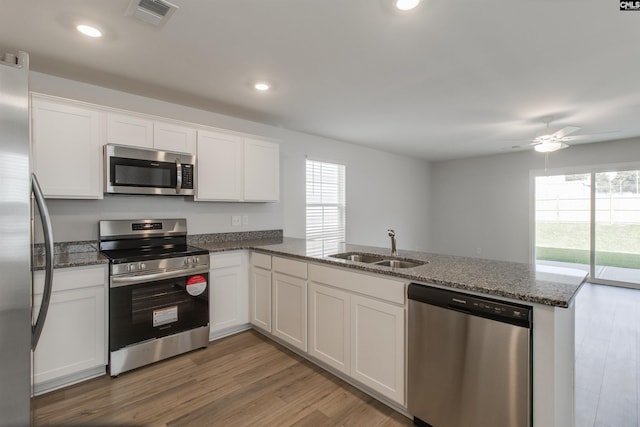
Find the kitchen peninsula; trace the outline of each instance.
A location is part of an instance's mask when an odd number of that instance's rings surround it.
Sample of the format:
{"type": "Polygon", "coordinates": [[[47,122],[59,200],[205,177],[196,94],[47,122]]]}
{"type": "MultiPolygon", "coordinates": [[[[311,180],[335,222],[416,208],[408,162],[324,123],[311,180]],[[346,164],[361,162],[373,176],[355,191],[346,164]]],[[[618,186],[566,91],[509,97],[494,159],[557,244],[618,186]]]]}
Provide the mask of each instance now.
{"type": "MultiPolygon", "coordinates": [[[[281,230],[275,232],[259,232],[255,235],[230,237],[223,234],[196,235],[189,237],[189,243],[209,250],[213,259],[224,254],[251,251],[252,259],[269,259],[262,270],[268,272],[269,290],[278,277],[298,281],[304,289],[304,333],[306,338],[307,328],[306,297],[312,295],[306,291],[313,283],[312,271],[334,271],[338,274],[347,274],[370,281],[372,288],[387,292],[384,288],[386,282],[392,288],[399,286],[403,294],[390,297],[404,317],[407,310],[406,288],[410,281],[533,306],[532,352],[533,356],[533,426],[574,426],[574,299],[585,279],[585,272],[570,269],[538,270],[535,265],[400,250],[398,256],[426,262],[420,266],[400,269],[345,260],[331,256],[340,253],[365,253],[389,256],[389,249],[358,245],[325,243],[293,238],[282,238],[281,230]],[[290,274],[286,271],[291,265],[295,267],[290,274]]],[[[360,379],[341,374],[340,370],[328,369],[333,373],[352,383],[403,413],[407,414],[404,384],[406,373],[403,363],[400,395],[391,398],[373,389],[360,379]]],[[[60,249],[58,268],[105,263],[100,255],[64,254],[63,244],[60,249]]],[[[278,337],[277,333],[273,333],[254,323],[254,328],[316,363],[318,358],[278,337]]],[[[369,295],[366,286],[354,290],[352,295],[363,295],[379,299],[377,295],[369,295]]],[[[405,354],[406,317],[402,318],[402,355],[405,354]]],[[[253,289],[255,278],[252,273],[249,286],[253,289]]],[[[276,311],[268,312],[275,320],[276,311]]]]}
{"type": "MultiPolygon", "coordinates": [[[[570,426],[575,424],[574,382],[575,314],[574,299],[586,277],[583,271],[562,268],[552,269],[547,268],[541,269],[536,265],[408,251],[399,251],[399,257],[425,261],[423,265],[411,268],[399,269],[349,261],[330,256],[340,253],[368,253],[389,256],[389,249],[357,245],[328,243],[285,237],[281,243],[262,245],[258,242],[240,246],[258,253],[308,263],[309,268],[330,267],[342,270],[358,270],[374,278],[383,276],[401,280],[406,283],[417,282],[515,302],[524,303],[533,307],[532,351],[533,426],[570,426]]],[[[197,243],[213,252],[232,249],[227,242],[222,249],[219,243],[208,244],[204,239],[197,243]]],[[[406,308],[406,287],[403,301],[406,308]]]]}

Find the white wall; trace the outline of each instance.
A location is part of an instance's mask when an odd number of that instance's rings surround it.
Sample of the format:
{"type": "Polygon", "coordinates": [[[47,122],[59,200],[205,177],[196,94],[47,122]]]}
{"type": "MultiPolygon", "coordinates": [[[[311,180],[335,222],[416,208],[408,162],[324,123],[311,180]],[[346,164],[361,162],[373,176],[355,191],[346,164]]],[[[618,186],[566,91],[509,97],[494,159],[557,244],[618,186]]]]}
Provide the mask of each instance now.
{"type": "Polygon", "coordinates": [[[285,236],[305,237],[305,157],[347,164],[347,242],[380,246],[388,246],[387,228],[396,228],[399,248],[425,250],[427,246],[429,164],[423,161],[370,149],[355,145],[240,119],[48,75],[32,71],[30,85],[32,91],[118,108],[273,138],[280,140],[281,155],[281,201],[277,203],[231,203],[195,202],[181,198],[150,196],[105,196],[104,200],[87,201],[79,200],[48,200],[56,241],[94,240],[98,238],[97,222],[101,219],[164,217],[186,217],[191,234],[283,228],[285,236]],[[231,227],[231,214],[248,214],[250,222],[249,226],[231,227]]]}
{"type": "MultiPolygon", "coordinates": [[[[532,195],[530,189],[530,174],[532,170],[545,170],[545,159],[543,154],[531,151],[431,163],[431,194],[429,199],[430,215],[430,233],[429,250],[438,253],[522,262],[529,262],[532,245],[530,238],[530,226],[533,215],[532,195]]],[[[625,140],[579,145],[550,154],[548,170],[551,174],[554,169],[585,167],[589,166],[640,162],[640,139],[625,140]]]]}

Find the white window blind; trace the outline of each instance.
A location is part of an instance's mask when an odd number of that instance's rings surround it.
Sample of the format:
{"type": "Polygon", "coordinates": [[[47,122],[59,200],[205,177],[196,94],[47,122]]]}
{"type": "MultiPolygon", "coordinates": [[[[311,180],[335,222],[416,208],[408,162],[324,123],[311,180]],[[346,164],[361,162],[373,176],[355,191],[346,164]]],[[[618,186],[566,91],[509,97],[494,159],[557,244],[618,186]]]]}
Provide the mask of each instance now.
{"type": "Polygon", "coordinates": [[[319,240],[337,242],[345,242],[345,220],[346,216],[345,183],[345,166],[343,165],[310,160],[306,160],[306,238],[312,240],[319,240]]]}

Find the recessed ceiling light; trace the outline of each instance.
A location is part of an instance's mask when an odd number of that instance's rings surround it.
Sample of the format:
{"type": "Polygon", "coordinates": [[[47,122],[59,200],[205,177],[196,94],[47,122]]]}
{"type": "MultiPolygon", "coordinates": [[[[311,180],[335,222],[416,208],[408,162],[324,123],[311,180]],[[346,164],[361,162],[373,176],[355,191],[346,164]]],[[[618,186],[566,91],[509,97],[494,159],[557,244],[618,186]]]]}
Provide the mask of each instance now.
{"type": "Polygon", "coordinates": [[[268,83],[264,82],[259,82],[254,85],[254,88],[259,91],[264,92],[269,90],[271,86],[268,83]]]}
{"type": "Polygon", "coordinates": [[[397,9],[401,11],[408,11],[413,9],[419,5],[420,1],[421,0],[394,0],[394,4],[397,9]]]}
{"type": "Polygon", "coordinates": [[[85,35],[93,38],[97,38],[102,36],[102,32],[98,29],[92,26],[84,24],[80,24],[75,28],[80,32],[85,35]]]}

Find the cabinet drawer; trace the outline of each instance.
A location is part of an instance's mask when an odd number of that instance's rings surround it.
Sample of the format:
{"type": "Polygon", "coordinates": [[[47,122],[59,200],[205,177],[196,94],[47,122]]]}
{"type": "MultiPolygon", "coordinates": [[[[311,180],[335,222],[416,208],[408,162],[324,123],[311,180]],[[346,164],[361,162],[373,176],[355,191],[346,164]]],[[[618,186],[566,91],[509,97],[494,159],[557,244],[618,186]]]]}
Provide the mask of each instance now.
{"type": "MultiPolygon", "coordinates": [[[[96,286],[104,286],[107,281],[107,273],[106,266],[82,268],[71,268],[55,269],[53,275],[53,292],[60,291],[85,288],[96,286]]],[[[44,280],[45,274],[44,270],[39,270],[34,273],[34,295],[42,295],[44,290],[44,280]]]]}
{"type": "Polygon", "coordinates": [[[264,269],[271,270],[271,256],[267,255],[261,253],[253,252],[251,256],[251,264],[256,267],[259,267],[264,269]]]}
{"type": "Polygon", "coordinates": [[[242,266],[242,253],[238,252],[232,253],[224,253],[216,254],[214,253],[210,254],[210,269],[215,269],[229,267],[242,266]]]}
{"type": "Polygon", "coordinates": [[[272,261],[273,265],[273,270],[282,273],[292,276],[301,278],[306,280],[307,276],[307,265],[305,262],[297,261],[285,258],[273,257],[272,261]]]}
{"type": "Polygon", "coordinates": [[[400,281],[389,279],[385,277],[371,275],[347,271],[333,267],[326,267],[309,263],[308,268],[308,276],[309,280],[369,296],[394,303],[404,305],[406,300],[406,284],[400,281]]]}

